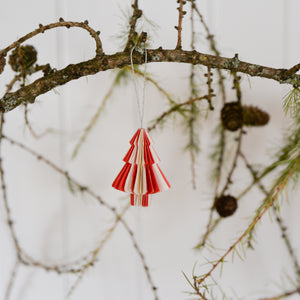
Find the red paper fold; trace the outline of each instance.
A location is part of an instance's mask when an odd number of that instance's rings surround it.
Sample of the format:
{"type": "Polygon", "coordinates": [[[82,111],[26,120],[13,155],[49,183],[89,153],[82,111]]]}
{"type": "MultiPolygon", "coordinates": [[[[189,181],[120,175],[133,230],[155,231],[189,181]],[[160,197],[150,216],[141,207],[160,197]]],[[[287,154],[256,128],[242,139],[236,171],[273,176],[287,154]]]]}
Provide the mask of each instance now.
{"type": "Polygon", "coordinates": [[[125,165],[117,176],[112,185],[115,188],[121,191],[126,192],[131,194],[131,205],[142,206],[149,206],[149,194],[152,194],[164,191],[169,189],[170,185],[157,163],[161,162],[156,152],[152,146],[153,142],[149,134],[145,129],[141,128],[136,132],[130,141],[131,146],[124,158],[125,165]]]}

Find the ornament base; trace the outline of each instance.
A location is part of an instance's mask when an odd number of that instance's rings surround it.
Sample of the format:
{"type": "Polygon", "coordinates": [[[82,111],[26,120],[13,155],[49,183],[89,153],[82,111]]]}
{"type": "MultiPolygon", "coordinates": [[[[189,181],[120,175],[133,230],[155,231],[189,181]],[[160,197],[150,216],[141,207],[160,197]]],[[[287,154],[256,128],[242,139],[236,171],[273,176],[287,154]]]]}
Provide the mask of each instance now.
{"type": "Polygon", "coordinates": [[[134,206],[139,206],[148,207],[149,205],[149,195],[147,194],[141,195],[135,194],[131,194],[131,205],[134,206]]]}

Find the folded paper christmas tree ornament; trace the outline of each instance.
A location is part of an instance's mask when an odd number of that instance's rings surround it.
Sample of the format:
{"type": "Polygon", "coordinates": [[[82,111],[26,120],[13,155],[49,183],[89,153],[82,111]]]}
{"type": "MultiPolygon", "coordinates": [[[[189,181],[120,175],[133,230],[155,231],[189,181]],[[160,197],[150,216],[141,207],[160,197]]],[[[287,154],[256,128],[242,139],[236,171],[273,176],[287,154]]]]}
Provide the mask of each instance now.
{"type": "Polygon", "coordinates": [[[131,205],[138,206],[148,206],[149,202],[149,194],[152,194],[168,190],[171,186],[158,165],[160,160],[156,152],[152,146],[153,142],[149,134],[144,128],[139,128],[130,141],[131,146],[124,158],[125,165],[124,166],[112,184],[113,187],[121,191],[126,192],[131,194],[131,205]]]}

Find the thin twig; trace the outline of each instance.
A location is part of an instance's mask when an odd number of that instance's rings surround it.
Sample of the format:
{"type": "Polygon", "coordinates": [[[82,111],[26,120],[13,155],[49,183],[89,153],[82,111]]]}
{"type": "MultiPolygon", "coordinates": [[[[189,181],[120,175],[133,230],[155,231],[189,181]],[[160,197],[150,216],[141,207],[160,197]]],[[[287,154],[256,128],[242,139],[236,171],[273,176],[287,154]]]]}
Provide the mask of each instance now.
{"type": "Polygon", "coordinates": [[[11,90],[16,82],[21,79],[21,74],[16,74],[18,75],[15,75],[13,79],[11,81],[6,87],[7,87],[5,94],[7,94],[10,90],[11,92],[11,90]]]}
{"type": "MultiPolygon", "coordinates": [[[[195,0],[191,0],[194,11],[195,10],[199,17],[201,22],[203,25],[207,34],[207,40],[209,41],[210,47],[210,48],[216,56],[220,56],[220,51],[217,49],[216,44],[214,37],[214,36],[210,31],[208,26],[204,19],[203,15],[200,12],[196,5],[195,0]]],[[[225,104],[226,100],[226,96],[224,80],[225,79],[223,75],[221,70],[218,67],[217,71],[219,79],[218,83],[219,83],[221,91],[222,97],[222,103],[225,104]]]]}
{"type": "MultiPolygon", "coordinates": [[[[170,104],[176,104],[176,102],[164,88],[159,85],[157,81],[156,81],[148,75],[146,73],[146,75],[145,79],[154,85],[158,91],[160,91],[168,100],[170,104]]],[[[144,77],[144,72],[140,70],[137,68],[135,68],[135,73],[143,77],[144,77]]],[[[125,68],[129,70],[131,70],[131,67],[127,66],[125,68]]]]}
{"type": "Polygon", "coordinates": [[[217,173],[216,177],[215,194],[215,199],[218,195],[218,191],[221,179],[222,169],[224,157],[226,140],[225,130],[224,130],[223,126],[221,126],[220,133],[220,152],[217,164],[217,173]]]}
{"type": "Polygon", "coordinates": [[[204,294],[200,292],[199,285],[197,283],[197,278],[198,277],[194,276],[194,282],[193,286],[196,293],[202,300],[209,300],[203,295],[204,294]]]}
{"type": "MultiPolygon", "coordinates": [[[[241,93],[240,82],[241,77],[237,75],[237,72],[236,71],[232,71],[233,79],[234,77],[233,84],[233,89],[235,89],[236,90],[237,100],[238,103],[241,104],[241,95],[242,97],[241,93]]],[[[236,56],[237,58],[237,53],[236,56]]]]}
{"type": "Polygon", "coordinates": [[[291,291],[285,292],[282,294],[276,296],[270,297],[261,298],[260,300],[277,300],[285,298],[298,293],[299,295],[300,293],[300,287],[299,287],[296,289],[291,291]]]}
{"type": "Polygon", "coordinates": [[[70,289],[67,294],[67,297],[70,297],[72,295],[76,288],[79,284],[87,270],[92,266],[94,266],[100,251],[103,247],[106,242],[108,241],[115,230],[120,221],[123,217],[126,212],[129,208],[131,204],[128,204],[119,215],[120,217],[115,219],[115,221],[111,228],[107,230],[104,237],[100,242],[98,246],[95,250],[92,251],[92,257],[90,261],[84,265],[82,267],[79,273],[79,275],[77,279],[70,289]]]}
{"type": "MultiPolygon", "coordinates": [[[[276,222],[278,223],[281,233],[281,237],[282,237],[284,241],[290,256],[293,262],[295,271],[298,279],[299,284],[300,282],[300,266],[296,255],[293,248],[289,237],[287,233],[287,229],[284,223],[275,206],[274,204],[273,206],[273,213],[275,214],[276,222]]],[[[256,182],[258,186],[265,195],[269,195],[266,189],[259,179],[258,181],[257,178],[257,174],[253,168],[249,163],[246,157],[243,153],[244,152],[240,152],[240,156],[244,161],[247,168],[250,172],[253,178],[256,182]]]]}
{"type": "Polygon", "coordinates": [[[31,134],[35,139],[39,139],[43,137],[47,134],[53,131],[51,129],[47,129],[43,132],[39,134],[34,130],[28,118],[28,107],[27,103],[25,103],[24,108],[24,116],[25,124],[29,130],[29,131],[31,134]]]}
{"type": "MultiPolygon", "coordinates": [[[[2,190],[4,206],[6,212],[7,222],[13,242],[18,255],[21,253],[21,249],[14,227],[14,223],[11,216],[11,211],[8,202],[7,194],[7,190],[4,176],[3,161],[1,155],[0,157],[0,177],[2,190]]],[[[2,141],[4,138],[3,131],[4,119],[4,115],[5,114],[1,113],[0,128],[0,147],[2,146],[2,141]]],[[[0,150],[2,153],[1,149],[1,147],[0,150]]]]}
{"type": "Polygon", "coordinates": [[[189,100],[182,103],[177,104],[173,106],[169,109],[160,115],[156,120],[153,125],[148,127],[147,130],[150,131],[154,130],[166,117],[172,113],[177,111],[182,107],[190,104],[194,102],[204,100],[202,99],[207,99],[208,96],[206,94],[205,96],[197,97],[189,100]]]}
{"type": "MultiPolygon", "coordinates": [[[[116,80],[118,79],[118,74],[117,74],[114,79],[109,89],[103,98],[100,105],[91,119],[89,123],[85,128],[82,135],[76,144],[72,154],[72,158],[73,158],[77,155],[80,148],[82,146],[90,132],[96,123],[107,102],[107,101],[113,92],[116,84],[116,80]]],[[[146,81],[148,81],[152,83],[156,88],[159,91],[167,98],[170,104],[176,104],[176,101],[170,96],[168,92],[164,89],[153,79],[148,75],[145,76],[146,81]]],[[[144,77],[144,72],[141,71],[137,68],[135,68],[135,72],[136,74],[144,77]]],[[[131,67],[126,66],[124,69],[131,71],[131,67]]]]}
{"type": "Polygon", "coordinates": [[[29,153],[62,175],[66,177],[68,181],[72,182],[76,186],[78,186],[81,191],[89,195],[97,201],[101,205],[110,210],[115,217],[120,220],[120,221],[126,230],[132,240],[133,245],[141,259],[147,278],[152,289],[156,300],[158,298],[156,288],[153,283],[153,280],[150,273],[149,267],[146,265],[145,258],[142,252],[135,239],[133,231],[130,228],[123,218],[117,213],[115,208],[106,202],[98,195],[89,188],[80,184],[80,183],[71,177],[68,173],[46,158],[36,152],[25,145],[10,138],[4,135],[3,134],[2,138],[8,141],[13,145],[15,145],[29,153]]]}
{"type": "MultiPolygon", "coordinates": [[[[279,165],[274,163],[272,165],[265,168],[261,174],[248,185],[236,198],[237,201],[241,200],[242,196],[243,197],[257,184],[266,176],[276,169],[279,165]]],[[[214,220],[215,221],[210,220],[211,225],[207,229],[200,243],[198,243],[195,247],[195,249],[199,249],[204,245],[207,240],[209,236],[217,227],[224,218],[220,217],[214,220]]],[[[214,205],[213,208],[211,209],[214,209],[214,205]]]]}
{"type": "Polygon", "coordinates": [[[297,73],[300,69],[300,63],[298,64],[297,64],[289,69],[284,71],[283,72],[281,76],[283,80],[288,78],[292,75],[297,73]]]}
{"type": "Polygon", "coordinates": [[[175,28],[178,32],[177,42],[176,49],[182,49],[182,35],[181,37],[182,29],[182,22],[184,14],[187,12],[183,11],[183,5],[187,2],[184,0],[178,0],[179,4],[178,11],[179,15],[178,16],[178,26],[175,26],[175,28]]]}
{"type": "Polygon", "coordinates": [[[17,260],[12,270],[8,284],[6,288],[5,297],[4,295],[4,300],[9,300],[11,295],[16,278],[18,270],[20,266],[20,262],[21,261],[17,260]]]}
{"type": "MultiPolygon", "coordinates": [[[[11,213],[10,208],[8,202],[7,193],[7,189],[5,181],[3,165],[2,154],[2,148],[3,132],[4,118],[4,114],[5,113],[1,112],[0,118],[0,176],[1,184],[3,199],[6,215],[8,228],[9,228],[10,235],[13,241],[14,247],[16,251],[17,261],[17,263],[20,261],[21,249],[14,227],[14,224],[11,217],[11,213]]],[[[16,264],[11,275],[10,280],[7,287],[5,295],[5,300],[9,300],[10,296],[13,286],[15,280],[15,276],[17,271],[18,265],[19,264],[16,264]]]]}
{"type": "Polygon", "coordinates": [[[130,24],[129,22],[130,27],[127,42],[124,51],[125,52],[129,52],[134,45],[134,38],[136,34],[137,36],[136,29],[136,25],[137,21],[142,15],[142,10],[139,9],[138,4],[138,0],[134,0],[134,1],[133,5],[132,3],[133,13],[130,19],[130,24]]]}
{"type": "MultiPolygon", "coordinates": [[[[196,189],[196,171],[195,167],[196,161],[196,154],[198,149],[197,140],[195,137],[195,124],[197,117],[198,113],[198,109],[195,102],[192,102],[190,105],[189,114],[187,122],[189,131],[189,142],[188,147],[190,155],[190,164],[192,179],[192,185],[193,189],[196,189]]],[[[195,79],[195,66],[191,65],[189,80],[190,86],[190,100],[198,96],[197,89],[194,87],[196,86],[195,79]]],[[[194,17],[194,12],[191,8],[190,22],[191,20],[191,49],[195,51],[195,46],[194,44],[195,40],[194,17]]],[[[180,26],[178,26],[178,41],[180,35],[180,48],[181,46],[181,26],[182,18],[180,19],[181,14],[183,18],[182,11],[182,3],[180,0],[179,19],[180,26]]],[[[207,96],[209,97],[209,92],[207,96]]]]}
{"type": "Polygon", "coordinates": [[[221,195],[223,195],[226,191],[231,183],[232,183],[232,176],[237,166],[237,162],[241,148],[243,132],[243,128],[240,128],[238,137],[237,138],[237,145],[235,154],[231,168],[227,176],[226,182],[222,190],[221,195]]]}
{"type": "MultiPolygon", "coordinates": [[[[221,145],[220,152],[217,164],[217,170],[214,200],[211,206],[210,210],[209,217],[206,227],[206,231],[203,236],[202,241],[195,248],[198,249],[205,245],[206,241],[208,237],[211,232],[211,226],[213,218],[213,214],[215,207],[215,200],[218,196],[218,192],[221,176],[224,157],[225,151],[226,140],[225,131],[222,126],[220,134],[220,143],[221,145]]],[[[216,46],[216,44],[213,33],[212,35],[209,28],[205,21],[203,16],[200,12],[194,0],[191,0],[192,9],[196,11],[205,30],[207,34],[207,39],[210,45],[210,48],[216,56],[220,56],[220,53],[216,46]]],[[[218,84],[219,84],[222,97],[222,102],[224,106],[226,100],[226,96],[224,80],[225,79],[220,69],[217,69],[218,77],[219,77],[218,84]]],[[[208,67],[208,73],[209,93],[211,90],[210,72],[210,67],[208,67]]],[[[212,106],[211,101],[208,100],[211,110],[212,106]]],[[[211,94],[209,100],[212,96],[211,94]]]]}
{"type": "Polygon", "coordinates": [[[52,23],[47,25],[44,25],[40,24],[38,29],[36,29],[20,38],[19,39],[0,51],[0,56],[5,54],[9,51],[17,47],[24,42],[29,39],[41,33],[43,33],[48,30],[59,27],[64,27],[68,28],[75,27],[79,27],[88,31],[91,36],[92,36],[96,43],[96,56],[101,56],[103,53],[101,41],[99,37],[100,32],[98,30],[97,32],[88,25],[88,21],[80,22],[64,21],[61,17],[59,21],[59,22],[52,23]]]}
{"type": "MultiPolygon", "coordinates": [[[[12,220],[11,213],[8,202],[7,197],[6,187],[4,179],[4,174],[1,156],[0,159],[0,176],[2,184],[3,198],[7,217],[7,221],[10,231],[11,236],[13,240],[19,262],[25,265],[28,265],[45,269],[47,271],[54,271],[60,274],[63,273],[78,273],[89,266],[93,264],[95,258],[91,258],[87,255],[78,260],[68,264],[55,265],[51,265],[45,264],[35,260],[25,253],[21,246],[14,228],[14,223],[12,220]],[[78,267],[74,267],[79,263],[83,264],[78,267]]],[[[57,167],[49,161],[38,154],[32,151],[24,145],[10,139],[1,134],[0,144],[3,138],[4,139],[8,140],[10,143],[18,146],[35,156],[39,159],[42,160],[53,168],[57,167]]],[[[66,176],[66,172],[65,172],[58,168],[55,169],[66,176]]],[[[120,219],[119,215],[116,215],[116,225],[120,219]]],[[[84,189],[84,187],[75,182],[74,183],[78,185],[80,189],[84,189]]],[[[2,114],[1,129],[3,128],[3,112],[2,114]]],[[[99,250],[100,252],[101,247],[96,248],[98,254],[99,250]]],[[[112,232],[115,228],[113,226],[112,232]]],[[[102,242],[100,245],[104,244],[102,242]]]]}
{"type": "Polygon", "coordinates": [[[276,221],[278,224],[281,231],[281,236],[284,241],[294,266],[295,271],[298,283],[300,284],[300,267],[298,259],[295,253],[293,248],[289,237],[287,233],[287,229],[275,206],[273,206],[273,211],[275,215],[276,221]]]}
{"type": "Polygon", "coordinates": [[[268,196],[264,199],[263,204],[260,206],[254,219],[247,228],[242,234],[222,256],[222,257],[215,262],[210,270],[203,276],[198,280],[198,284],[201,285],[212,273],[224,260],[227,256],[244,238],[253,228],[273,204],[275,200],[279,194],[286,185],[293,174],[300,164],[300,157],[296,157],[289,171],[285,175],[283,180],[275,184],[272,189],[268,196]]]}
{"type": "MultiPolygon", "coordinates": [[[[215,191],[215,195],[214,199],[216,199],[218,195],[218,190],[220,182],[225,150],[226,140],[225,131],[223,127],[221,129],[220,136],[221,148],[217,166],[217,173],[215,191]]],[[[209,28],[205,21],[203,16],[200,12],[194,0],[192,0],[192,7],[198,15],[203,26],[207,34],[207,38],[209,42],[211,49],[216,56],[220,56],[220,53],[216,46],[216,44],[213,33],[212,35],[209,28]]],[[[213,212],[215,207],[214,201],[210,209],[210,213],[208,222],[206,227],[206,231],[203,237],[202,243],[200,244],[205,245],[206,240],[210,232],[210,228],[212,221],[213,212]]],[[[219,84],[222,96],[223,105],[226,101],[226,94],[225,90],[224,77],[220,69],[217,69],[219,79],[218,84],[219,84]]],[[[208,68],[208,74],[210,74],[210,68],[208,68]]],[[[208,82],[209,80],[211,78],[208,78],[208,82]]],[[[211,89],[209,86],[209,91],[211,89]]],[[[211,106],[211,102],[210,103],[211,106]]]]}
{"type": "MultiPolygon", "coordinates": [[[[107,101],[111,95],[113,93],[115,84],[115,79],[107,92],[103,98],[100,105],[91,119],[86,127],[85,127],[83,132],[80,138],[76,144],[72,154],[72,158],[75,158],[81,146],[82,146],[91,130],[93,128],[97,121],[106,104],[107,101]]],[[[116,78],[118,76],[117,74],[116,78]]]]}
{"type": "Polygon", "coordinates": [[[211,73],[211,69],[208,65],[207,69],[207,73],[204,75],[207,76],[207,81],[208,93],[208,97],[207,102],[208,100],[209,108],[210,110],[214,110],[214,108],[212,104],[212,99],[215,95],[213,93],[214,91],[212,87],[212,84],[211,84],[213,80],[212,77],[213,73],[211,73]]]}

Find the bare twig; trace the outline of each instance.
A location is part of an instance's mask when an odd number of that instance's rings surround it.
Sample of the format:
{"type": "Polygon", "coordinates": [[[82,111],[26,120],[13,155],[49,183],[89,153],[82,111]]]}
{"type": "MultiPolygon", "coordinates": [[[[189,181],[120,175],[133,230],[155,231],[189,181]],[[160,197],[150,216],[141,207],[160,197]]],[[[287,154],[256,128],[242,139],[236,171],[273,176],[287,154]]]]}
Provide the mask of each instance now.
{"type": "MultiPolygon", "coordinates": [[[[82,146],[91,130],[93,128],[97,121],[106,104],[107,101],[113,92],[114,91],[115,83],[115,79],[107,92],[103,98],[100,105],[93,116],[89,122],[89,123],[84,129],[83,133],[80,138],[76,144],[72,154],[72,158],[75,158],[81,146],[82,146]]],[[[118,76],[117,74],[116,78],[118,76]]]]}
{"type": "MultiPolygon", "coordinates": [[[[80,184],[79,182],[74,179],[65,171],[49,160],[28,147],[8,137],[3,135],[2,138],[8,141],[13,145],[15,145],[29,153],[65,177],[82,191],[89,195],[96,200],[100,204],[109,210],[115,217],[122,224],[129,235],[133,243],[133,245],[141,259],[147,278],[152,289],[156,300],[158,298],[156,288],[153,283],[153,280],[150,273],[149,267],[146,265],[145,258],[142,252],[135,239],[133,232],[123,218],[117,213],[115,208],[106,202],[98,195],[89,188],[80,184]]],[[[17,242],[17,245],[21,251],[22,251],[17,242]]],[[[32,263],[29,259],[29,263],[33,264],[32,263]]],[[[40,264],[36,266],[42,266],[40,264]]],[[[25,262],[22,260],[23,264],[25,262]]],[[[28,256],[25,257],[28,259],[28,256]]]]}
{"type": "MultiPolygon", "coordinates": [[[[85,141],[88,135],[96,123],[107,102],[107,101],[113,92],[115,86],[118,79],[118,74],[117,74],[114,79],[110,87],[105,95],[102,100],[100,105],[95,113],[89,122],[89,123],[85,128],[82,135],[78,141],[76,145],[72,154],[73,159],[76,155],[77,155],[78,151],[85,141]]],[[[145,79],[153,84],[157,90],[161,92],[168,100],[170,104],[176,104],[176,101],[170,96],[168,92],[164,89],[153,79],[148,75],[147,76],[146,74],[145,79]]],[[[136,68],[135,71],[136,74],[141,76],[144,77],[144,72],[143,72],[136,68]]],[[[130,67],[127,66],[122,69],[127,69],[125,70],[131,71],[130,67]]]]}
{"type": "MultiPolygon", "coordinates": [[[[216,56],[220,56],[220,52],[216,46],[216,42],[215,41],[214,36],[210,31],[208,26],[205,21],[203,16],[200,12],[196,5],[195,0],[191,0],[193,9],[195,10],[199,17],[201,22],[202,23],[207,34],[207,40],[209,41],[210,47],[213,52],[216,56]]],[[[222,99],[223,105],[226,101],[226,96],[224,80],[225,79],[220,69],[217,69],[217,71],[219,79],[218,83],[219,83],[222,96],[222,99]]]]}
{"type": "Polygon", "coordinates": [[[82,279],[84,275],[89,268],[94,265],[100,252],[105,244],[109,239],[119,223],[122,218],[130,206],[130,204],[128,204],[119,215],[121,217],[116,218],[114,223],[112,227],[108,230],[106,232],[104,237],[99,244],[97,248],[92,251],[92,257],[89,262],[85,264],[82,266],[77,279],[68,292],[67,297],[71,296],[82,279]]]}
{"type": "Polygon", "coordinates": [[[206,226],[206,230],[203,236],[201,241],[195,248],[195,249],[199,249],[203,247],[206,243],[209,235],[212,231],[213,230],[212,226],[213,214],[215,207],[214,201],[210,209],[209,218],[206,226]]]}
{"type": "MultiPolygon", "coordinates": [[[[281,237],[282,237],[284,241],[290,256],[293,262],[297,278],[298,278],[298,282],[300,283],[300,266],[296,255],[293,248],[289,237],[287,233],[287,229],[284,223],[275,206],[274,204],[273,206],[273,212],[280,229],[281,233],[281,237]]],[[[259,179],[257,179],[257,174],[253,168],[249,163],[246,157],[243,152],[240,152],[240,156],[244,161],[247,168],[250,172],[253,178],[256,182],[258,186],[261,190],[267,197],[268,193],[266,189],[259,179]]]]}
{"type": "Polygon", "coordinates": [[[20,256],[22,251],[14,228],[14,224],[12,220],[10,208],[8,203],[7,192],[7,191],[4,174],[3,163],[1,149],[2,151],[3,130],[4,120],[4,116],[3,112],[1,112],[0,121],[0,154],[1,152],[0,159],[0,176],[2,192],[4,205],[6,213],[7,223],[10,233],[10,235],[13,241],[14,247],[16,251],[17,262],[14,267],[8,284],[7,287],[5,295],[5,300],[9,300],[15,279],[16,273],[19,266],[20,256]]]}
{"type": "Polygon", "coordinates": [[[237,145],[235,155],[233,161],[232,166],[227,176],[226,182],[222,190],[221,195],[223,195],[226,190],[227,190],[232,181],[232,176],[235,169],[236,169],[237,163],[238,158],[241,150],[241,146],[243,133],[243,128],[240,128],[238,137],[237,138],[237,145]]]}
{"type": "MultiPolygon", "coordinates": [[[[148,75],[146,73],[146,75],[145,79],[154,85],[156,89],[160,92],[166,97],[170,104],[176,104],[176,102],[165,89],[160,86],[157,81],[156,81],[148,75]]],[[[137,68],[135,68],[135,73],[143,77],[144,77],[144,72],[143,72],[137,68]]],[[[125,68],[131,71],[131,67],[127,66],[125,68]]]]}
{"type": "Polygon", "coordinates": [[[47,129],[43,132],[39,134],[34,130],[28,118],[28,110],[27,103],[25,103],[24,108],[24,114],[25,124],[29,130],[29,131],[31,134],[35,139],[39,139],[43,137],[47,134],[53,131],[51,129],[47,129]]]}
{"type": "Polygon", "coordinates": [[[289,237],[287,233],[287,229],[275,206],[273,206],[273,211],[275,215],[276,221],[278,224],[281,232],[281,236],[284,241],[291,259],[293,263],[297,279],[297,280],[300,285],[300,267],[298,259],[295,253],[293,248],[289,237]]]}
{"type": "Polygon", "coordinates": [[[245,237],[253,228],[273,204],[275,200],[279,194],[286,185],[293,174],[300,164],[300,156],[294,159],[293,163],[290,167],[289,171],[285,175],[283,180],[275,184],[272,189],[268,195],[264,200],[262,205],[259,208],[255,217],[244,232],[242,234],[232,245],[213,265],[211,269],[203,276],[198,280],[198,284],[201,285],[212,273],[224,260],[227,256],[245,237]]]}
{"type": "MultiPolygon", "coordinates": [[[[21,251],[21,249],[14,227],[14,223],[11,216],[11,211],[8,203],[7,194],[7,190],[5,182],[3,165],[3,161],[1,155],[0,157],[0,175],[3,198],[3,200],[6,213],[7,221],[7,222],[13,242],[18,255],[20,255],[21,251]]],[[[2,141],[4,137],[3,132],[4,119],[4,115],[5,114],[1,113],[0,128],[0,148],[2,145],[2,141]]]]}
{"type": "Polygon", "coordinates": [[[6,87],[7,87],[5,94],[6,94],[10,91],[11,91],[14,85],[17,81],[21,79],[21,74],[16,74],[18,75],[15,75],[13,79],[11,81],[6,87]]]}
{"type": "Polygon", "coordinates": [[[197,278],[195,275],[193,278],[194,280],[193,287],[197,295],[203,300],[208,300],[204,295],[204,294],[200,292],[199,285],[197,283],[197,278]]]}
{"type": "Polygon", "coordinates": [[[207,99],[208,96],[206,94],[205,96],[197,97],[189,100],[182,103],[176,104],[159,116],[151,127],[150,125],[147,130],[150,131],[154,130],[168,115],[177,111],[182,107],[194,103],[192,102],[200,101],[204,99],[207,99]]]}
{"type": "MultiPolygon", "coordinates": [[[[8,222],[7,222],[10,230],[11,236],[13,240],[19,262],[25,265],[28,265],[45,269],[47,271],[54,271],[60,274],[63,273],[77,273],[81,272],[86,269],[93,264],[96,258],[95,254],[92,258],[87,255],[78,260],[68,264],[54,265],[49,265],[35,260],[25,253],[21,246],[16,233],[13,226],[14,224],[12,220],[11,213],[8,203],[7,197],[6,186],[4,182],[4,173],[2,165],[2,159],[0,159],[0,174],[2,185],[3,196],[8,222]],[[78,267],[75,266],[79,263],[83,264],[78,267]]],[[[56,166],[49,161],[33,151],[31,152],[26,146],[19,143],[1,135],[0,143],[2,139],[7,139],[11,143],[20,147],[33,155],[35,155],[38,159],[42,160],[53,168],[55,168],[56,166]]],[[[102,241],[98,247],[91,252],[98,254],[101,249],[103,244],[105,243],[109,236],[102,241]]],[[[116,214],[116,219],[115,224],[109,232],[113,232],[120,219],[120,215],[116,214]]],[[[58,171],[66,176],[66,172],[63,171],[57,167],[56,171],[58,171]]],[[[2,115],[1,129],[3,127],[3,113],[2,115]]],[[[79,187],[79,188],[84,189],[84,187],[75,182],[79,187]]],[[[124,211],[121,215],[125,213],[124,211]]]]}
{"type": "MultiPolygon", "coordinates": [[[[240,105],[241,103],[241,94],[240,81],[241,77],[237,75],[237,72],[233,71],[232,72],[233,78],[234,78],[233,82],[233,86],[232,88],[236,90],[237,101],[240,105]]],[[[237,59],[238,59],[237,53],[236,55],[237,59]]]]}
{"type": "MultiPolygon", "coordinates": [[[[209,218],[206,227],[206,231],[203,236],[202,240],[196,247],[196,249],[200,249],[203,245],[204,246],[208,237],[211,232],[211,226],[213,218],[213,213],[215,208],[215,204],[214,202],[218,195],[218,191],[221,177],[222,167],[224,158],[226,139],[224,128],[222,126],[220,134],[220,152],[217,164],[216,180],[215,193],[213,202],[210,209],[209,218]]],[[[207,34],[207,39],[209,42],[210,48],[216,56],[220,56],[220,53],[216,46],[216,44],[213,33],[212,35],[209,28],[205,21],[203,16],[200,12],[195,2],[195,0],[191,0],[192,10],[197,13],[204,28],[207,34]]],[[[225,79],[220,69],[217,69],[218,77],[219,77],[218,84],[219,84],[222,97],[222,102],[224,106],[226,100],[226,96],[224,80],[225,79]]],[[[208,86],[209,93],[212,92],[211,81],[210,79],[211,71],[210,67],[208,65],[208,82],[209,88],[208,86]]],[[[213,107],[211,101],[213,95],[209,95],[209,99],[208,101],[211,110],[213,107]]]]}
{"type": "Polygon", "coordinates": [[[18,270],[20,266],[20,262],[21,261],[17,260],[12,270],[8,284],[6,288],[6,290],[4,300],[9,300],[11,295],[12,290],[15,282],[18,270]]]}
{"type": "Polygon", "coordinates": [[[178,12],[179,13],[178,18],[178,26],[175,26],[175,28],[178,32],[177,42],[176,49],[182,49],[182,35],[181,37],[182,29],[182,22],[183,18],[186,13],[183,9],[183,5],[187,2],[184,0],[178,0],[177,2],[179,3],[178,12]]]}
{"type": "Polygon", "coordinates": [[[208,92],[208,96],[207,100],[209,105],[209,108],[210,110],[214,110],[214,108],[212,104],[212,99],[215,95],[213,93],[214,91],[212,87],[212,84],[211,84],[213,80],[212,77],[213,74],[211,72],[211,68],[209,67],[207,67],[207,73],[204,75],[207,76],[207,82],[208,92]]]}
{"type": "Polygon", "coordinates": [[[129,52],[130,50],[134,45],[134,37],[137,35],[136,30],[136,25],[137,21],[142,15],[142,10],[139,9],[138,4],[138,0],[134,0],[134,1],[133,5],[132,3],[133,13],[130,19],[130,24],[129,22],[130,27],[127,42],[124,51],[125,52],[129,52]]]}
{"type": "MultiPolygon", "coordinates": [[[[195,125],[198,113],[198,109],[195,102],[192,102],[189,106],[190,108],[187,122],[188,126],[189,139],[188,148],[190,155],[190,164],[192,179],[192,185],[193,189],[196,189],[196,170],[195,166],[196,162],[196,154],[198,149],[197,140],[195,137],[195,125]]],[[[197,89],[194,87],[196,86],[195,79],[195,66],[191,65],[189,80],[190,86],[190,100],[198,96],[197,89]]],[[[194,12],[191,8],[191,14],[190,18],[191,24],[191,49],[195,51],[195,46],[194,44],[195,40],[194,17],[194,12]]],[[[180,27],[178,24],[178,43],[180,37],[180,49],[181,47],[181,26],[183,15],[183,9],[182,5],[186,2],[180,1],[179,14],[179,21],[180,27]]],[[[179,48],[177,43],[177,48],[179,48]]],[[[209,98],[209,93],[208,96],[209,98]]]]}
{"type": "MultiPolygon", "coordinates": [[[[273,171],[278,167],[278,164],[273,163],[272,165],[265,168],[261,173],[261,174],[256,177],[240,194],[236,197],[237,201],[241,200],[241,198],[245,196],[256,184],[259,184],[262,179],[273,171]]],[[[209,228],[208,226],[207,229],[200,243],[198,243],[195,247],[195,249],[199,249],[203,246],[204,246],[206,241],[210,234],[214,231],[224,218],[220,217],[219,217],[214,220],[213,222],[212,218],[209,222],[211,224],[209,228]]],[[[214,210],[214,204],[211,209],[212,210],[214,210]]]]}
{"type": "Polygon", "coordinates": [[[99,37],[100,32],[98,30],[97,32],[88,25],[88,21],[80,22],[64,21],[61,17],[59,21],[60,22],[53,23],[46,25],[44,25],[40,24],[38,29],[35,30],[25,35],[10,45],[0,51],[0,56],[2,55],[6,55],[9,51],[15,48],[27,40],[41,33],[43,33],[48,30],[59,27],[64,27],[68,28],[75,27],[79,27],[84,29],[88,31],[91,36],[92,36],[96,43],[96,56],[101,56],[103,53],[101,41],[99,37]]]}
{"type": "Polygon", "coordinates": [[[300,287],[299,287],[296,289],[291,291],[285,292],[282,294],[271,297],[262,298],[259,300],[277,300],[285,298],[293,295],[298,293],[299,295],[300,293],[300,287]]]}
{"type": "MultiPolygon", "coordinates": [[[[242,142],[242,138],[244,133],[243,126],[239,129],[239,134],[237,138],[237,145],[235,155],[233,161],[232,166],[227,176],[227,179],[225,184],[222,190],[221,195],[225,195],[224,194],[232,182],[232,176],[237,166],[237,160],[238,160],[241,149],[242,142]]],[[[237,90],[236,91],[237,101],[241,106],[241,96],[240,81],[241,77],[236,74],[236,70],[232,72],[234,78],[233,83],[233,89],[237,90]]],[[[237,60],[238,58],[237,53],[235,56],[237,60]]]]}
{"type": "Polygon", "coordinates": [[[292,75],[297,73],[300,69],[300,63],[298,64],[297,64],[291,68],[287,70],[283,71],[281,76],[283,80],[288,78],[292,75]]]}

